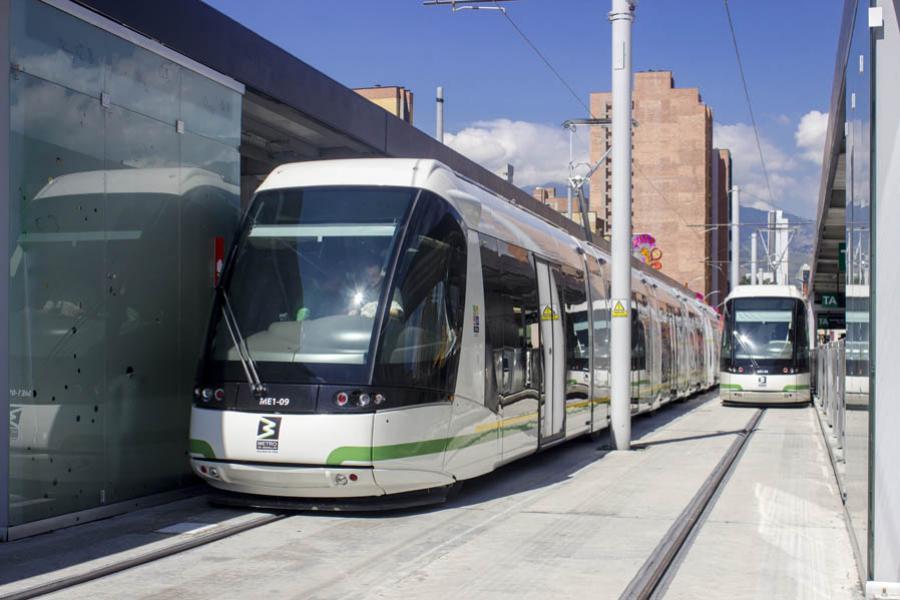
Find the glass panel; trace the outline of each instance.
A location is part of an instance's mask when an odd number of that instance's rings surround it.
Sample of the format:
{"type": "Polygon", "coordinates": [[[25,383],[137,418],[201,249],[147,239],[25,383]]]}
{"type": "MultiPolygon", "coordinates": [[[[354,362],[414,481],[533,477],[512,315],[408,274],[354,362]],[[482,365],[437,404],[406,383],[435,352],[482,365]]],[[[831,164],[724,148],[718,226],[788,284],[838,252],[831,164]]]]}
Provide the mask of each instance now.
{"type": "Polygon", "coordinates": [[[846,306],[846,365],[845,386],[846,412],[844,453],[847,507],[862,559],[867,561],[870,537],[868,530],[870,433],[869,390],[870,292],[871,240],[870,152],[872,68],[873,58],[870,53],[871,37],[867,14],[869,3],[859,1],[853,30],[846,77],[846,118],[848,129],[846,144],[846,277],[845,284],[846,306]],[[859,68],[860,63],[866,66],[862,73],[859,68]],[[855,103],[850,102],[851,95],[855,95],[855,103]]]}
{"type": "MultiPolygon", "coordinates": [[[[25,0],[12,3],[10,42],[12,54],[9,217],[11,444],[11,526],[172,487],[190,478],[185,461],[190,386],[211,299],[214,237],[228,241],[237,219],[239,165],[240,95],[215,84],[193,98],[218,98],[218,118],[204,121],[222,132],[206,131],[206,135],[231,142],[230,146],[192,134],[176,135],[175,122],[180,116],[181,68],[43,3],[25,0]],[[102,90],[110,94],[111,108],[102,108],[99,97],[102,90]]],[[[203,82],[193,81],[191,90],[204,88],[203,82]]],[[[197,114],[196,104],[185,112],[197,114]]]]}
{"type": "Polygon", "coordinates": [[[228,187],[240,184],[240,156],[236,147],[227,145],[196,135],[188,133],[181,136],[181,161],[183,169],[197,169],[190,173],[184,173],[182,177],[187,186],[192,186],[191,180],[208,181],[211,176],[216,175],[228,187]]]}
{"type": "Polygon", "coordinates": [[[10,463],[10,525],[15,525],[96,505],[104,501],[104,437],[106,406],[102,401],[105,383],[106,296],[104,292],[104,240],[103,116],[98,100],[24,74],[15,74],[11,81],[10,193],[10,270],[9,359],[12,421],[10,463]]]}
{"type": "Polygon", "coordinates": [[[427,193],[423,193],[401,254],[392,288],[376,366],[375,382],[386,385],[418,387],[440,390],[452,393],[455,385],[456,364],[461,346],[461,327],[465,297],[466,251],[465,239],[457,218],[444,201],[427,193]]]}
{"type": "MultiPolygon", "coordinates": [[[[395,239],[416,191],[410,189],[312,188],[265,191],[257,196],[225,288],[237,322],[254,360],[262,362],[317,364],[365,365],[386,274],[389,268],[395,239]]],[[[214,343],[214,358],[231,362],[240,360],[227,326],[219,318],[214,343]]],[[[392,314],[403,314],[414,306],[395,299],[391,303],[392,314]]]]}
{"type": "Polygon", "coordinates": [[[186,130],[223,143],[235,147],[240,143],[240,128],[242,104],[242,97],[233,91],[207,78],[182,68],[181,75],[181,118],[184,122],[186,130]]]}
{"type": "MultiPolygon", "coordinates": [[[[203,348],[211,311],[215,281],[216,241],[219,237],[222,250],[230,248],[240,217],[240,188],[233,179],[223,178],[220,173],[192,167],[185,157],[188,145],[196,149],[204,146],[221,145],[197,136],[186,134],[180,136],[183,168],[180,177],[181,218],[180,255],[181,279],[181,311],[180,346],[185,358],[181,362],[179,397],[190,396],[196,374],[197,364],[203,348]]],[[[227,162],[217,163],[216,168],[225,171],[238,168],[239,158],[234,150],[234,160],[230,166],[227,162]]]]}
{"type": "Polygon", "coordinates": [[[10,62],[30,74],[98,98],[103,87],[103,69],[107,34],[42,2],[27,1],[12,2],[10,30],[10,62]]]}
{"type": "Polygon", "coordinates": [[[109,35],[107,40],[106,89],[113,104],[147,116],[153,117],[174,127],[174,121],[178,114],[180,67],[174,63],[156,54],[132,44],[120,38],[109,35]]]}
{"type": "Polygon", "coordinates": [[[106,408],[107,502],[163,490],[176,485],[182,474],[175,468],[184,452],[183,424],[189,417],[189,404],[176,394],[176,376],[179,369],[179,293],[178,278],[179,198],[178,137],[173,126],[114,106],[106,114],[106,179],[107,199],[105,217],[107,233],[106,278],[107,309],[106,314],[107,373],[106,408]]]}

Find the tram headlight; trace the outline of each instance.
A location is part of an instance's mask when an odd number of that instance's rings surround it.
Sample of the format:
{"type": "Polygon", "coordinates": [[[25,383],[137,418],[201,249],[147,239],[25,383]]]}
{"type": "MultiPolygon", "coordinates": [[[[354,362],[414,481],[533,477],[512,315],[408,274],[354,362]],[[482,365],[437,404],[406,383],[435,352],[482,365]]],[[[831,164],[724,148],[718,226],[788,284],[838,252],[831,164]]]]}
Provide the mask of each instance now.
{"type": "Polygon", "coordinates": [[[357,405],[364,408],[370,405],[372,400],[371,396],[367,393],[361,393],[357,399],[357,405]]]}
{"type": "Polygon", "coordinates": [[[386,399],[384,395],[380,393],[376,393],[374,397],[374,402],[376,405],[380,405],[384,403],[386,399]]]}
{"type": "Polygon", "coordinates": [[[214,391],[210,388],[203,388],[201,392],[201,396],[204,401],[204,402],[208,402],[213,396],[214,391]]]}

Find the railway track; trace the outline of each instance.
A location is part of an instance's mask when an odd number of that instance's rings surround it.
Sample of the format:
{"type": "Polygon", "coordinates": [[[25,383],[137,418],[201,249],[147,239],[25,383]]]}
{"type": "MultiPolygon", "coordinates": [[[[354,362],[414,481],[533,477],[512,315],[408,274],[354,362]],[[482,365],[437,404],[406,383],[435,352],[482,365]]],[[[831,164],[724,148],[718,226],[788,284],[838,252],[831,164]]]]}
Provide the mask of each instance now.
{"type": "Polygon", "coordinates": [[[86,572],[60,578],[19,591],[0,596],[0,600],[26,600],[66,589],[129,569],[143,565],[199,547],[278,521],[286,517],[286,514],[278,513],[264,515],[246,522],[227,527],[220,528],[205,534],[200,534],[193,538],[176,543],[170,546],[111,563],[86,572]]]}
{"type": "Polygon", "coordinates": [[[732,472],[748,442],[767,409],[759,408],[754,413],[703,484],[638,571],[625,590],[620,596],[620,600],[645,600],[660,597],[664,594],[665,584],[673,577],[682,558],[689,550],[688,539],[701,528],[716,495],[723,487],[728,475],[732,472]]]}

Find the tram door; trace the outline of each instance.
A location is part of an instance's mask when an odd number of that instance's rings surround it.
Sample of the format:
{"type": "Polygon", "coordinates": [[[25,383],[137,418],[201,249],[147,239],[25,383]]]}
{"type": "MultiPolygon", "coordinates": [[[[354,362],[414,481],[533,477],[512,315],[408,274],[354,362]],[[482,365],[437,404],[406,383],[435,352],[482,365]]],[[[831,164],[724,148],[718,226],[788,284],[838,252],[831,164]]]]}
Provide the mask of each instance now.
{"type": "Polygon", "coordinates": [[[564,436],[565,418],[565,340],[562,317],[562,308],[553,268],[546,262],[536,259],[537,274],[540,306],[540,331],[544,370],[544,397],[540,409],[540,443],[544,444],[564,436]]]}

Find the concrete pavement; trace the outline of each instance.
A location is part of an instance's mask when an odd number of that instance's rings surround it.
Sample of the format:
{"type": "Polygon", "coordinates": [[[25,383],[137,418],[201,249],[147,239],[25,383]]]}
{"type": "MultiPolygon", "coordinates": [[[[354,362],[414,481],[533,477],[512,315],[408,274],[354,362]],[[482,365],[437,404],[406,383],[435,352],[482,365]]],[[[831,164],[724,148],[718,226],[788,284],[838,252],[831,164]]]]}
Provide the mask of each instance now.
{"type": "MultiPolygon", "coordinates": [[[[451,503],[425,511],[369,515],[299,514],[196,549],[53,594],[52,598],[414,598],[452,597],[505,598],[591,597],[616,599],[705,480],[754,410],[724,407],[711,395],[634,420],[637,451],[607,452],[590,439],[575,441],[523,460],[469,483],[451,503]]],[[[811,411],[794,409],[781,417],[770,411],[720,497],[726,519],[713,510],[668,589],[672,597],[724,596],[794,598],[807,582],[818,598],[854,598],[853,563],[831,472],[819,467],[829,461],[820,440],[810,433],[815,417],[811,411]],[[732,574],[736,579],[703,581],[703,573],[732,574]]],[[[249,517],[228,512],[210,514],[207,506],[194,507],[208,522],[249,517]]],[[[0,594],[35,583],[27,577],[0,587],[0,594]]],[[[0,564],[14,545],[0,545],[0,564]]],[[[19,564],[25,573],[36,572],[27,559],[19,564]]],[[[177,520],[198,521],[192,514],[177,514],[177,520]]],[[[156,517],[154,528],[167,520],[156,517]]],[[[170,543],[189,533],[171,536],[170,543]]]]}

